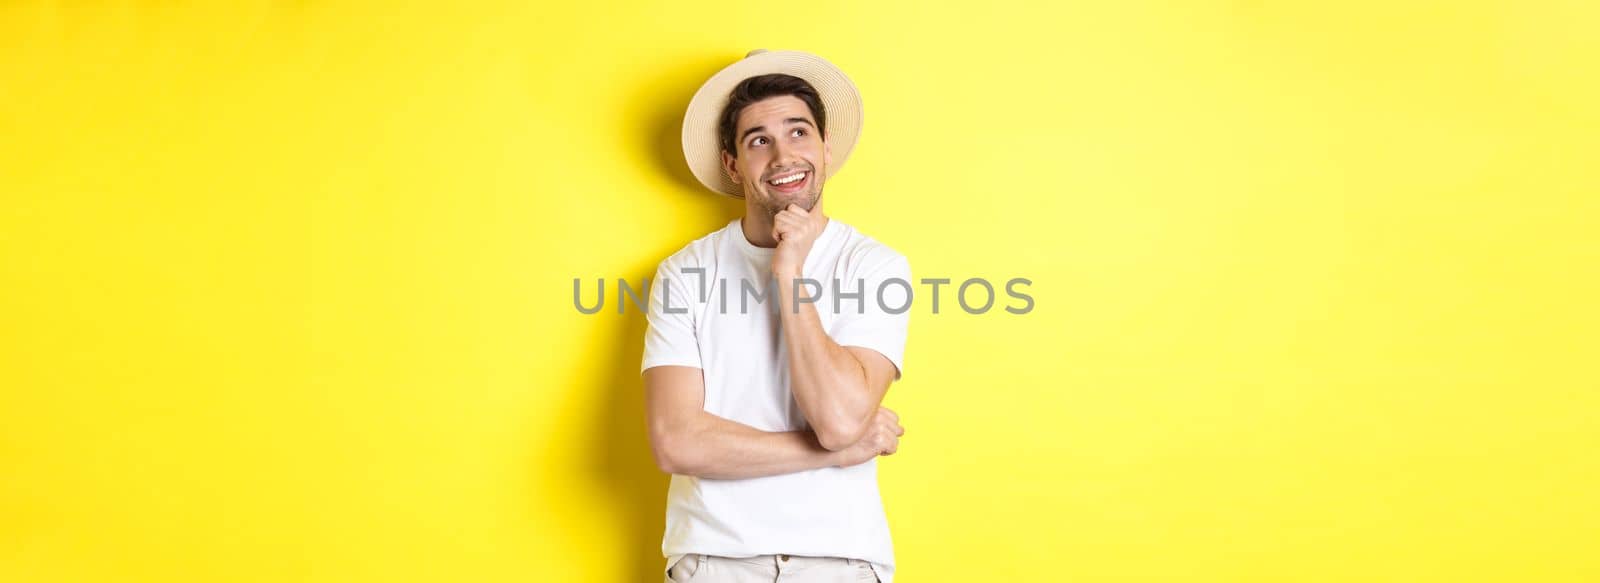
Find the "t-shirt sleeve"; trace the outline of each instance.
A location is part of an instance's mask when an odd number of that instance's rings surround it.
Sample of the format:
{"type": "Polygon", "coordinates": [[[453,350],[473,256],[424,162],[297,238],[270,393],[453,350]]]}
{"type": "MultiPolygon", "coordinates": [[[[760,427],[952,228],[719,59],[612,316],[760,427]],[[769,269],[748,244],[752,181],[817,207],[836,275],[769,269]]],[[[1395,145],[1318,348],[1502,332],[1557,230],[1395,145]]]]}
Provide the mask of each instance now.
{"type": "Polygon", "coordinates": [[[889,257],[879,260],[856,276],[853,281],[839,283],[846,291],[859,285],[862,296],[861,307],[857,308],[855,299],[841,300],[838,314],[834,318],[832,338],[840,346],[856,346],[874,350],[889,359],[896,368],[895,378],[900,379],[903,369],[903,359],[910,313],[912,280],[908,260],[899,254],[888,253],[889,257]]]}
{"type": "Polygon", "coordinates": [[[648,307],[646,311],[647,325],[641,372],[653,367],[672,365],[703,368],[692,313],[693,303],[682,278],[674,276],[679,274],[670,270],[666,261],[658,267],[654,278],[650,283],[648,307]]]}

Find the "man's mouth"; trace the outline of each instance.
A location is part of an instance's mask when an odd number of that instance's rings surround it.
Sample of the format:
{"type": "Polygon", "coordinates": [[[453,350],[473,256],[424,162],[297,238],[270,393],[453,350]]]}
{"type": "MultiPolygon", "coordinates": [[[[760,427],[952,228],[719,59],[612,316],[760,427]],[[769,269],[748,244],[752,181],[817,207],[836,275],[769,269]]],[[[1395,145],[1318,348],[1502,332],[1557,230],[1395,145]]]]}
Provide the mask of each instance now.
{"type": "Polygon", "coordinates": [[[767,184],[774,190],[781,193],[792,193],[800,191],[808,184],[810,176],[810,171],[799,171],[784,174],[773,178],[767,181],[767,184]]]}

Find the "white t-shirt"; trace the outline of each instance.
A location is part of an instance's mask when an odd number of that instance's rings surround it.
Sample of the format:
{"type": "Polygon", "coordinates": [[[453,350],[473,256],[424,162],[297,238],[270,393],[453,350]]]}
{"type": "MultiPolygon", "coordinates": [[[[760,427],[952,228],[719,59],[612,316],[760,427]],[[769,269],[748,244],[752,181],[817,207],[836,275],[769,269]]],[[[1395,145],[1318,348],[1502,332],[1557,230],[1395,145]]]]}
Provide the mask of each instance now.
{"type": "MultiPolygon", "coordinates": [[[[642,370],[666,364],[702,368],[707,412],[766,431],[799,431],[810,427],[791,394],[788,355],[769,267],[774,250],[750,244],[736,218],[726,227],[694,241],[661,263],[651,283],[642,370]]],[[[894,564],[892,542],[879,492],[875,459],[849,468],[830,467],[751,479],[721,480],[674,474],[669,489],[662,549],[669,569],[686,553],[739,557],[773,554],[853,558],[870,562],[883,582],[892,583],[894,564]]],[[[821,294],[809,289],[823,328],[837,344],[875,349],[901,370],[911,302],[911,275],[906,257],[831,217],[807,256],[802,274],[821,283],[821,294]]]]}

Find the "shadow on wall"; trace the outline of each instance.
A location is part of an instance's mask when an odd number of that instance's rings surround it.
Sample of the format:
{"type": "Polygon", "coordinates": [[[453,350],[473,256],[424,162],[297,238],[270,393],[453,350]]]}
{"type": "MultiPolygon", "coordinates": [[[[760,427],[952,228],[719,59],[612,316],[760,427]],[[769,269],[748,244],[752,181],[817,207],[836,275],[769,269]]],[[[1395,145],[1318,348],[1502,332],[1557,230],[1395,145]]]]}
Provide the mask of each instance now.
{"type": "MultiPolygon", "coordinates": [[[[661,553],[666,493],[670,478],[656,467],[649,442],[640,369],[646,323],[645,314],[630,304],[623,314],[616,314],[611,296],[604,311],[590,316],[593,325],[607,329],[598,336],[610,339],[612,359],[591,378],[596,382],[579,393],[603,400],[589,430],[593,437],[580,446],[594,449],[581,457],[594,463],[588,469],[622,521],[615,530],[626,534],[615,542],[614,556],[626,558],[626,582],[662,581],[665,562],[661,553]]],[[[674,188],[665,192],[641,193],[637,196],[668,196],[671,204],[696,206],[695,238],[719,228],[743,213],[742,201],[710,193],[694,179],[683,159],[680,126],[689,100],[704,80],[739,57],[732,55],[694,59],[677,65],[666,63],[659,69],[669,73],[642,85],[629,102],[629,115],[641,123],[628,125],[640,131],[619,137],[618,147],[656,166],[655,170],[671,177],[674,188]]],[[[639,256],[624,266],[613,266],[605,273],[626,277],[634,284],[654,275],[656,265],[665,257],[639,256]]],[[[640,249],[670,248],[673,252],[690,241],[641,241],[640,249]]],[[[677,227],[664,231],[682,233],[677,227]]]]}

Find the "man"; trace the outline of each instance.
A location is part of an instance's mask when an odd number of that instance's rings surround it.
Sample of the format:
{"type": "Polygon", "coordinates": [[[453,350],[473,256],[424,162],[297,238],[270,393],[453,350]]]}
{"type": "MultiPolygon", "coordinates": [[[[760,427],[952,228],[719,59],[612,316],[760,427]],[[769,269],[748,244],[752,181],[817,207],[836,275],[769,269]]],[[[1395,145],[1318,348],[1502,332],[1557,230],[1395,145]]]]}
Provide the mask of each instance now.
{"type": "Polygon", "coordinates": [[[902,255],[823,213],[823,184],[844,162],[860,133],[861,103],[853,84],[834,66],[808,53],[755,51],[709,79],[690,102],[683,129],[685,156],[698,179],[713,191],[745,199],[745,216],[691,243],[661,263],[653,282],[642,366],[652,446],[659,468],[672,474],[663,544],[668,581],[755,582],[893,581],[893,545],[876,483],[876,456],[894,454],[903,431],[894,412],[880,405],[891,382],[900,377],[911,293],[909,264],[902,255]]]}

